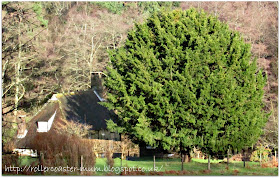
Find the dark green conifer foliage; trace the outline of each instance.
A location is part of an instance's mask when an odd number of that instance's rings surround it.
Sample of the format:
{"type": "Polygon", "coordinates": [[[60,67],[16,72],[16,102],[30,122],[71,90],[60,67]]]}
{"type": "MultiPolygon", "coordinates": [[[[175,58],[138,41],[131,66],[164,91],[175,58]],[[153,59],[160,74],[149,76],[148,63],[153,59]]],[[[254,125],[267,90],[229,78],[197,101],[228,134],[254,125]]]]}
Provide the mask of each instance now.
{"type": "Polygon", "coordinates": [[[211,154],[225,151],[230,147],[234,149],[240,149],[246,145],[254,143],[259,136],[266,121],[267,116],[262,109],[263,88],[265,84],[266,78],[262,76],[262,71],[257,71],[256,61],[251,59],[250,45],[245,43],[238,33],[229,29],[227,25],[221,22],[217,18],[195,10],[190,9],[186,11],[177,10],[170,12],[161,11],[154,14],[143,24],[135,24],[134,29],[129,32],[127,40],[124,46],[116,50],[110,52],[111,65],[108,69],[108,77],[106,77],[105,85],[108,90],[108,97],[105,106],[116,111],[120,119],[118,123],[108,122],[109,128],[116,129],[120,132],[128,134],[137,141],[143,141],[149,145],[167,150],[177,150],[182,147],[182,151],[198,146],[205,152],[211,154]]]}

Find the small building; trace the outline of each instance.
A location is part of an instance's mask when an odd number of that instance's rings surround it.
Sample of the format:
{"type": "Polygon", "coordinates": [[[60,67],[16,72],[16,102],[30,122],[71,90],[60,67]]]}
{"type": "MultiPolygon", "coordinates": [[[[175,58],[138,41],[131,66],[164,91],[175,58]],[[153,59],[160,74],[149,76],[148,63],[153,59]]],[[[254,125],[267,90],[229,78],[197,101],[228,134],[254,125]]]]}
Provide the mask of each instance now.
{"type": "MultiPolygon", "coordinates": [[[[117,118],[116,114],[112,111],[110,111],[99,103],[105,101],[102,90],[97,86],[93,86],[90,90],[77,92],[73,93],[63,94],[54,94],[50,100],[46,103],[32,119],[27,125],[27,130],[25,134],[18,135],[17,151],[32,149],[30,145],[33,138],[35,138],[36,134],[39,134],[43,132],[50,132],[56,127],[60,124],[70,121],[77,123],[84,124],[91,126],[91,129],[89,133],[84,139],[88,139],[95,140],[100,146],[96,145],[96,151],[100,156],[105,152],[104,148],[107,143],[113,148],[114,152],[119,154],[121,151],[121,134],[114,132],[110,132],[107,128],[106,120],[112,119],[114,122],[117,118]],[[104,147],[101,149],[101,145],[104,147]]],[[[128,154],[139,155],[139,149],[138,145],[133,144],[132,149],[128,148],[128,154]]],[[[96,85],[99,85],[98,76],[96,75],[93,80],[96,85]]]]}

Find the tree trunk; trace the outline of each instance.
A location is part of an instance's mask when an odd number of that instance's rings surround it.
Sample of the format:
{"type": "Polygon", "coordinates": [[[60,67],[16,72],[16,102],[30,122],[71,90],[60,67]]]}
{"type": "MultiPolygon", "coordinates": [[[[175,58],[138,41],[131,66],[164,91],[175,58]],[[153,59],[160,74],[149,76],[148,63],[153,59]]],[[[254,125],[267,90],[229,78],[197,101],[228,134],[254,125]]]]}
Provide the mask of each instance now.
{"type": "Polygon", "coordinates": [[[211,156],[212,155],[208,154],[208,170],[212,170],[210,168],[210,162],[211,156]]]}
{"type": "Polygon", "coordinates": [[[184,162],[183,157],[182,144],[180,141],[180,147],[181,161],[181,171],[185,170],[184,169],[183,164],[184,162]]]}
{"type": "Polygon", "coordinates": [[[243,163],[245,169],[246,166],[246,152],[244,150],[243,157],[243,163]]]}
{"type": "Polygon", "coordinates": [[[15,86],[16,88],[14,101],[15,105],[15,113],[14,111],[15,118],[15,122],[17,122],[17,113],[19,101],[19,95],[20,79],[20,73],[21,57],[21,38],[20,40],[21,34],[21,22],[19,21],[18,33],[19,49],[18,54],[18,58],[15,65],[15,79],[16,81],[15,86]]]}
{"type": "Polygon", "coordinates": [[[121,145],[122,149],[121,147],[121,171],[122,169],[122,161],[124,157],[124,143],[122,141],[121,145]]]}
{"type": "Polygon", "coordinates": [[[185,170],[184,169],[184,156],[185,158],[184,154],[181,153],[181,171],[185,170]]]}

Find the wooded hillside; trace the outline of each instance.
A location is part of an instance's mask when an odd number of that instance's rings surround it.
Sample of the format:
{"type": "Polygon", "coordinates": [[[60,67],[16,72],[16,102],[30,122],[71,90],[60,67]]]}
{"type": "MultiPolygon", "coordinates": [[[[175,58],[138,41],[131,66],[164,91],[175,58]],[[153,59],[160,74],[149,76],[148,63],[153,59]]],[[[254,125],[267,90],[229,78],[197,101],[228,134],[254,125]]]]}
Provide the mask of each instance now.
{"type": "Polygon", "coordinates": [[[277,113],[278,101],[278,2],[2,2],[2,9],[2,98],[2,136],[4,143],[14,137],[17,120],[17,116],[22,113],[27,113],[27,122],[54,93],[65,93],[84,90],[90,88],[91,71],[104,71],[109,58],[106,50],[120,47],[125,41],[128,30],[133,28],[134,22],[142,22],[149,16],[151,12],[156,11],[163,7],[166,11],[173,9],[180,8],[184,10],[193,7],[203,10],[218,17],[221,21],[226,22],[230,28],[238,31],[242,34],[246,41],[252,44],[252,51],[257,60],[259,68],[263,68],[268,77],[268,83],[265,88],[265,96],[266,110],[272,112],[265,129],[265,133],[258,143],[276,148],[278,144],[278,117],[277,113]]]}

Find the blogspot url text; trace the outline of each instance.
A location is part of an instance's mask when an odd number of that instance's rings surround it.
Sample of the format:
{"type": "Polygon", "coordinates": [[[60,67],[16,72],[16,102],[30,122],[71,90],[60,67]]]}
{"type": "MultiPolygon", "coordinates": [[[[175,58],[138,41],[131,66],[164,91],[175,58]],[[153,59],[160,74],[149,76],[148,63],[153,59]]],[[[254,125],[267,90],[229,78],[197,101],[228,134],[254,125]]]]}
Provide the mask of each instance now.
{"type": "Polygon", "coordinates": [[[10,166],[6,166],[5,164],[5,172],[15,172],[13,173],[19,174],[22,172],[31,172],[35,173],[40,172],[45,172],[43,173],[52,172],[54,173],[59,172],[78,172],[76,171],[85,172],[110,172],[114,173],[119,174],[122,172],[126,173],[125,174],[129,172],[148,172],[152,171],[159,172],[162,170],[163,166],[159,167],[150,168],[140,167],[134,167],[136,166],[128,167],[112,167],[104,165],[104,167],[103,168],[99,167],[81,167],[67,166],[63,166],[51,167],[40,165],[35,166],[27,165],[23,167],[10,166]]]}

